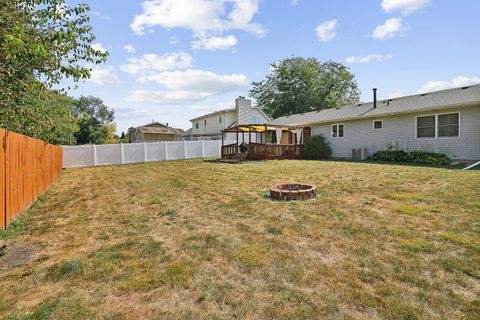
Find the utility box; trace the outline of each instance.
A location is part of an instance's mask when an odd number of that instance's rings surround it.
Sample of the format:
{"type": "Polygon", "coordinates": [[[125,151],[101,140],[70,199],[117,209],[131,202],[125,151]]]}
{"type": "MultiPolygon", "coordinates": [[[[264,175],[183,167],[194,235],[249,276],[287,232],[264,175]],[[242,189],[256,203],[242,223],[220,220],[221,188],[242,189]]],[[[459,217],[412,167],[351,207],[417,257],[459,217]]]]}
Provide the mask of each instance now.
{"type": "Polygon", "coordinates": [[[352,159],[355,161],[364,161],[368,159],[368,150],[365,148],[359,148],[355,149],[352,149],[352,159]]]}

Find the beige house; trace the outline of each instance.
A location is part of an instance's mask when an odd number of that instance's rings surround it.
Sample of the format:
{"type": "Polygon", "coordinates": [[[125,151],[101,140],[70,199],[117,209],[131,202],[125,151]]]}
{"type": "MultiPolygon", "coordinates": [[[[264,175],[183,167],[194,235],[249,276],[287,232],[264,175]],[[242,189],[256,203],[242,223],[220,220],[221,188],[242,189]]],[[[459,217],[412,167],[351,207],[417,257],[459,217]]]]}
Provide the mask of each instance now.
{"type": "Polygon", "coordinates": [[[480,159],[480,85],[473,85],[464,87],[377,101],[376,96],[376,91],[372,102],[281,117],[271,121],[272,125],[291,125],[309,127],[312,135],[323,135],[331,145],[333,158],[355,158],[361,150],[359,157],[363,159],[379,150],[392,149],[411,151],[415,150],[441,152],[449,156],[452,160],[470,162],[480,159]]]}
{"type": "Polygon", "coordinates": [[[221,139],[221,131],[238,125],[259,124],[263,124],[272,120],[259,108],[252,106],[251,100],[240,97],[235,100],[235,108],[231,108],[213,112],[190,120],[192,123],[192,129],[190,139],[195,140],[217,140],[221,139]]]}
{"type": "Polygon", "coordinates": [[[129,143],[134,143],[151,142],[166,141],[178,141],[183,139],[184,130],[182,129],[169,127],[168,122],[166,125],[159,122],[152,122],[152,123],[130,129],[128,132],[129,143]]]}

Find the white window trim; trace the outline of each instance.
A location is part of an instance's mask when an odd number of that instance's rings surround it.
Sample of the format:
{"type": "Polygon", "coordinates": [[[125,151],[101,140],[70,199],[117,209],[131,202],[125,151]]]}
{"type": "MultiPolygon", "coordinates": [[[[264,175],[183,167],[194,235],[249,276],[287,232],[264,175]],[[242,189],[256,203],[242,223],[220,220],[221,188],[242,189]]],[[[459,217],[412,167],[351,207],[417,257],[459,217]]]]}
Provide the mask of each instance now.
{"type": "Polygon", "coordinates": [[[332,124],[331,127],[331,137],[335,139],[341,139],[345,137],[345,127],[344,123],[339,123],[337,124],[332,124]],[[341,137],[338,136],[339,134],[339,126],[342,125],[343,127],[343,136],[341,137]],[[336,126],[337,126],[337,136],[338,137],[334,137],[333,131],[333,127],[336,126]]]}
{"type": "Polygon", "coordinates": [[[384,126],[384,122],[383,119],[378,119],[380,120],[373,120],[372,125],[372,127],[374,131],[379,131],[383,130],[384,126]],[[375,126],[375,122],[380,122],[382,123],[382,127],[380,129],[376,129],[375,126]]]}
{"type": "Polygon", "coordinates": [[[460,139],[461,135],[461,112],[457,111],[459,112],[447,112],[443,113],[431,114],[419,115],[415,117],[415,139],[418,140],[449,140],[460,139]],[[458,136],[452,137],[439,137],[438,134],[438,116],[441,115],[448,115],[450,114],[458,114],[458,122],[459,120],[458,126],[459,130],[458,131],[458,136]],[[435,137],[431,137],[419,138],[418,135],[418,118],[421,117],[426,117],[429,116],[435,116],[435,137]]]}

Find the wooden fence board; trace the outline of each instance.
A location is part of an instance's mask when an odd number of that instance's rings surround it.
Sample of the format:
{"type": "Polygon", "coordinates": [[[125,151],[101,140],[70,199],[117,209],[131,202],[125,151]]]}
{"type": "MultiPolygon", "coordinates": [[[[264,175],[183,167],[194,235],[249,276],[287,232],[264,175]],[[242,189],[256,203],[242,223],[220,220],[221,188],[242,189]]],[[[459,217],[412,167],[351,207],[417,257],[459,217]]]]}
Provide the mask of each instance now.
{"type": "Polygon", "coordinates": [[[2,145],[0,149],[0,229],[4,229],[19,215],[33,204],[37,200],[39,195],[46,191],[61,173],[62,167],[62,148],[48,144],[41,140],[31,138],[12,132],[0,129],[0,141],[2,145]]]}
{"type": "Polygon", "coordinates": [[[5,160],[6,136],[6,132],[4,129],[0,129],[0,230],[5,228],[7,224],[6,223],[6,213],[5,208],[6,210],[5,197],[5,181],[6,183],[5,177],[6,171],[5,160]]]}

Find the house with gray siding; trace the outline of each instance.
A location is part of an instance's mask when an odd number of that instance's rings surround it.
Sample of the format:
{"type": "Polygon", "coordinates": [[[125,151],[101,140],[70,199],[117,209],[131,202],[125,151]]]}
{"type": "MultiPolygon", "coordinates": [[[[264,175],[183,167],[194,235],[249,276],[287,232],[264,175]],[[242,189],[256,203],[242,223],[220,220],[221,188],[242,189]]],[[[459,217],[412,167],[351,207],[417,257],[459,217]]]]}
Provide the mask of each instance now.
{"type": "MultiPolygon", "coordinates": [[[[238,125],[257,124],[263,124],[272,120],[261,109],[252,105],[252,101],[244,97],[240,97],[235,100],[235,107],[221,110],[206,114],[190,120],[192,124],[192,129],[190,133],[189,139],[194,140],[217,140],[221,139],[221,131],[238,125]]],[[[227,139],[234,139],[235,135],[227,135],[227,139]]]]}
{"type": "Polygon", "coordinates": [[[377,151],[391,149],[410,151],[419,150],[445,153],[454,161],[463,161],[468,162],[480,159],[480,85],[470,86],[377,101],[376,96],[376,89],[374,89],[374,101],[372,102],[281,117],[274,120],[270,124],[281,125],[302,126],[311,127],[311,135],[322,135],[330,142],[333,158],[352,158],[353,149],[362,149],[365,156],[371,155],[377,151]]]}

